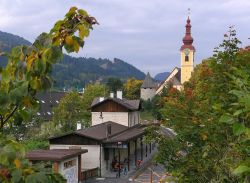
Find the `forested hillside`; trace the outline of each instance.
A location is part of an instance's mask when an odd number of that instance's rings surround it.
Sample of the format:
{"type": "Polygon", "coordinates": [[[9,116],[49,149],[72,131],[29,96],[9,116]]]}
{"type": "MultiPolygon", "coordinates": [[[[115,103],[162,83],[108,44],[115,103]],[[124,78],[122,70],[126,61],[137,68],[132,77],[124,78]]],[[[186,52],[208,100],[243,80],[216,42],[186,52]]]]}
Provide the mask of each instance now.
{"type": "Polygon", "coordinates": [[[100,59],[90,58],[77,58],[71,57],[65,54],[62,61],[54,66],[52,76],[56,81],[54,86],[61,88],[66,87],[72,87],[79,88],[83,87],[88,83],[100,81],[98,82],[106,82],[108,78],[113,77],[117,77],[121,79],[121,80],[125,80],[131,77],[138,79],[144,79],[145,74],[131,65],[119,59],[115,58],[113,62],[107,59],[103,59],[99,58],[100,59]]]}
{"type": "MultiPolygon", "coordinates": [[[[54,88],[60,89],[79,88],[85,87],[86,84],[94,82],[106,82],[107,79],[111,77],[117,77],[123,80],[133,77],[137,79],[144,79],[145,74],[133,66],[121,60],[116,58],[112,61],[107,59],[86,58],[80,57],[81,58],[72,57],[65,54],[61,62],[56,64],[53,67],[52,73],[52,77],[54,81],[54,88]]],[[[18,36],[0,31],[0,51],[9,51],[12,47],[23,44],[26,45],[31,45],[31,43],[23,38],[18,36]]],[[[6,59],[1,59],[0,66],[6,65],[6,59]]]]}

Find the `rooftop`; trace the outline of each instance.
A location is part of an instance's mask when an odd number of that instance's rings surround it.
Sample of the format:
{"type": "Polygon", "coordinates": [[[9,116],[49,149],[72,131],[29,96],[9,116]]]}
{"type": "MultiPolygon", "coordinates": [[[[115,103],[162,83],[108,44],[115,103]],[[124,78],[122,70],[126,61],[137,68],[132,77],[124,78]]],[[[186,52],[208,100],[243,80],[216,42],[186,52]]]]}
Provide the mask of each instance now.
{"type": "Polygon", "coordinates": [[[54,149],[50,150],[35,150],[31,151],[26,154],[26,158],[30,160],[37,161],[60,161],[74,157],[88,152],[88,150],[86,149],[54,149]]]}
{"type": "Polygon", "coordinates": [[[152,78],[148,72],[145,78],[141,87],[142,88],[156,88],[157,86],[157,85],[152,78]]]}
{"type": "Polygon", "coordinates": [[[109,100],[113,101],[121,105],[130,110],[139,110],[140,106],[140,100],[130,100],[126,99],[112,98],[108,97],[110,98],[104,98],[104,99],[100,101],[100,97],[96,97],[93,101],[91,105],[91,109],[92,108],[94,107],[102,104],[109,100]]]}
{"type": "Polygon", "coordinates": [[[62,98],[65,96],[66,92],[48,91],[46,92],[41,92],[36,95],[37,100],[38,101],[36,102],[40,104],[40,108],[37,112],[37,116],[42,118],[46,120],[50,120],[52,118],[53,112],[53,108],[57,106],[62,98]]]}

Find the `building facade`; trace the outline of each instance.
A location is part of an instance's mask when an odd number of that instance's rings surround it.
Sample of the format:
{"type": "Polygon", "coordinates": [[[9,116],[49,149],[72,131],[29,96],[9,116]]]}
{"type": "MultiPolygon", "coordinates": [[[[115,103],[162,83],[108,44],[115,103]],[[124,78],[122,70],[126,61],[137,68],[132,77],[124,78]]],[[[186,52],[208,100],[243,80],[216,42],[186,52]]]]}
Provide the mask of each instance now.
{"type": "Polygon", "coordinates": [[[169,84],[178,89],[179,90],[181,90],[183,84],[191,78],[191,75],[194,68],[194,60],[195,48],[193,45],[193,39],[191,35],[191,22],[189,16],[186,22],[186,30],[185,35],[183,39],[183,44],[180,49],[181,68],[175,67],[173,70],[170,74],[162,83],[157,89],[156,92],[158,94],[162,93],[162,90],[169,84]]]}
{"type": "Polygon", "coordinates": [[[92,120],[92,126],[100,124],[104,122],[111,121],[118,123],[125,126],[131,127],[135,125],[140,123],[140,112],[139,112],[141,107],[140,102],[140,100],[128,100],[121,97],[122,95],[120,94],[116,96],[121,96],[118,98],[114,98],[110,97],[108,98],[98,97],[94,99],[90,108],[91,112],[92,120]]]}
{"type": "Polygon", "coordinates": [[[193,40],[193,39],[191,35],[191,26],[189,17],[188,16],[186,27],[186,31],[185,35],[183,39],[183,45],[182,45],[180,50],[181,52],[181,84],[182,84],[190,79],[192,71],[193,71],[194,67],[194,57],[195,49],[193,45],[192,46],[193,40]]]}
{"type": "Polygon", "coordinates": [[[147,74],[140,89],[140,93],[141,99],[146,100],[151,100],[156,94],[157,85],[148,72],[147,74]]]}

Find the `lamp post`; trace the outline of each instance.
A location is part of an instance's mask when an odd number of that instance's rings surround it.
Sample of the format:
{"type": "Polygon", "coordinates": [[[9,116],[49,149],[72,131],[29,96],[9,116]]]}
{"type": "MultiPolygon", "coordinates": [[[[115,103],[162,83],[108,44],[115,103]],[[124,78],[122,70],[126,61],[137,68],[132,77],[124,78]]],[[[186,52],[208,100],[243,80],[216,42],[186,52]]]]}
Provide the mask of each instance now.
{"type": "Polygon", "coordinates": [[[120,155],[120,150],[119,145],[122,145],[122,142],[117,142],[118,152],[118,160],[119,164],[118,169],[118,175],[120,179],[120,172],[121,174],[120,170],[121,172],[121,168],[120,155]]]}

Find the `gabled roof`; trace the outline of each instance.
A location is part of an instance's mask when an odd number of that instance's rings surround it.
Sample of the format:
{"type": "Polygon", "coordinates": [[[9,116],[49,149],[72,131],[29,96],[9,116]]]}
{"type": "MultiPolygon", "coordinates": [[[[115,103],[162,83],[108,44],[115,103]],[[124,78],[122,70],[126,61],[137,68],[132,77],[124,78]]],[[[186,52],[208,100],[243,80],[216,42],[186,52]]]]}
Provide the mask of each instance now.
{"type": "Polygon", "coordinates": [[[92,103],[90,108],[92,108],[102,104],[105,103],[105,102],[110,100],[115,102],[121,105],[129,110],[136,111],[134,110],[139,110],[140,106],[140,100],[130,100],[126,99],[112,98],[104,98],[104,100],[100,101],[100,98],[98,97],[94,99],[92,103]]]}
{"type": "Polygon", "coordinates": [[[50,150],[35,150],[31,151],[26,154],[26,158],[30,160],[37,161],[60,161],[83,154],[83,153],[87,153],[89,151],[86,149],[52,149],[50,150]]]}
{"type": "Polygon", "coordinates": [[[111,125],[111,132],[110,136],[112,136],[121,132],[127,129],[128,129],[128,127],[114,122],[109,121],[99,124],[95,125],[85,129],[75,131],[74,133],[80,135],[92,138],[98,140],[102,140],[106,138],[107,138],[107,125],[111,125]]]}
{"type": "Polygon", "coordinates": [[[107,126],[110,125],[111,125],[111,132],[110,136],[112,136],[121,132],[127,129],[128,129],[128,127],[111,121],[107,121],[109,122],[106,122],[92,126],[88,128],[83,129],[75,131],[76,132],[67,133],[63,135],[53,137],[49,138],[51,140],[67,136],[72,135],[77,135],[83,137],[85,137],[99,141],[100,141],[107,138],[107,126]]]}
{"type": "Polygon", "coordinates": [[[156,88],[157,86],[157,85],[152,78],[149,73],[150,72],[148,72],[144,80],[142,86],[141,84],[141,88],[156,88]]]}
{"type": "MultiPolygon", "coordinates": [[[[55,139],[60,140],[61,137],[65,137],[71,135],[77,135],[81,137],[82,138],[88,138],[96,140],[99,143],[107,144],[119,142],[127,142],[143,136],[145,134],[145,130],[148,126],[153,125],[159,125],[157,124],[152,124],[154,123],[148,124],[138,124],[132,127],[127,127],[114,122],[109,121],[109,122],[102,123],[91,127],[86,129],[78,130],[72,133],[70,133],[63,135],[51,138],[49,139],[51,140],[55,139]],[[110,124],[111,126],[111,133],[108,137],[107,135],[107,125],[110,124]]],[[[176,135],[172,130],[167,128],[161,127],[161,133],[167,137],[171,138],[175,136],[176,135]]]]}
{"type": "Polygon", "coordinates": [[[53,112],[53,108],[57,106],[62,98],[68,93],[64,92],[52,91],[48,91],[46,92],[41,92],[36,95],[37,103],[39,103],[40,107],[38,111],[37,112],[37,116],[46,120],[50,120],[52,117],[53,112]]]}
{"type": "Polygon", "coordinates": [[[143,135],[145,132],[146,125],[139,124],[134,126],[130,128],[129,128],[118,134],[106,139],[106,140],[103,141],[103,143],[108,143],[121,142],[125,142],[136,138],[143,135]]]}
{"type": "Polygon", "coordinates": [[[181,69],[177,67],[175,67],[172,71],[161,84],[158,88],[156,92],[157,94],[161,92],[166,84],[170,82],[171,84],[171,82],[174,83],[179,83],[177,84],[181,85],[181,69]]]}

